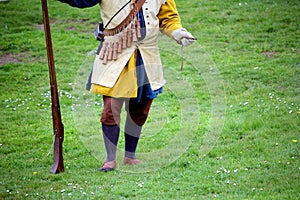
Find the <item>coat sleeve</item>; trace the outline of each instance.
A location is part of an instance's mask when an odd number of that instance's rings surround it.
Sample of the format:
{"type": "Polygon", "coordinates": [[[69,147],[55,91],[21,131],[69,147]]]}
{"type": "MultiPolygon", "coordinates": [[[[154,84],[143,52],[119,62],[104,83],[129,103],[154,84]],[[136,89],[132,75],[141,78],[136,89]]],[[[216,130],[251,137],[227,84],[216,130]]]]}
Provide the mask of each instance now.
{"type": "Polygon", "coordinates": [[[94,6],[102,1],[100,0],[58,0],[58,1],[69,4],[70,6],[80,8],[85,8],[94,6]]]}
{"type": "Polygon", "coordinates": [[[161,31],[171,37],[171,34],[174,30],[182,28],[181,20],[174,0],[166,0],[166,2],[162,5],[158,14],[158,16],[160,23],[160,27],[161,31]]]}

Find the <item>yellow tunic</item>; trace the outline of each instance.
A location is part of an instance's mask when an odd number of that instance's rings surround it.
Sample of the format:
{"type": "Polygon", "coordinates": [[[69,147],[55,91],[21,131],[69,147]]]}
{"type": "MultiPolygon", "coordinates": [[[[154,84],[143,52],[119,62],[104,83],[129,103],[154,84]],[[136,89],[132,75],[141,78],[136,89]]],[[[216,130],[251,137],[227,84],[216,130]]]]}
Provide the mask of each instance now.
{"type": "MultiPolygon", "coordinates": [[[[112,88],[101,86],[102,85],[92,84],[90,91],[92,93],[119,98],[121,97],[126,98],[133,98],[137,97],[137,93],[138,85],[137,87],[136,68],[136,51],[135,51],[122,71],[116,83],[112,88]]],[[[180,19],[174,0],[167,0],[166,3],[161,6],[160,11],[157,17],[158,17],[160,24],[159,24],[161,31],[170,37],[172,32],[173,31],[182,27],[180,19]]]]}

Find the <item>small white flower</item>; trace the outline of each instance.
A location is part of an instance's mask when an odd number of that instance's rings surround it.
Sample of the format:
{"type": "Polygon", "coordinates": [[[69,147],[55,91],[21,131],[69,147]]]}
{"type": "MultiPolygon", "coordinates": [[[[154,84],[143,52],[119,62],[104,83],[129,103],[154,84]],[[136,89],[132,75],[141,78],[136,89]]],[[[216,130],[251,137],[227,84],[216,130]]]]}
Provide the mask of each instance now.
{"type": "Polygon", "coordinates": [[[230,184],[230,181],[228,180],[225,182],[228,184],[230,184]]]}
{"type": "Polygon", "coordinates": [[[63,189],[62,188],[61,193],[63,193],[67,190],[63,189]]]}
{"type": "Polygon", "coordinates": [[[68,193],[68,196],[72,196],[72,193],[68,193]]]}

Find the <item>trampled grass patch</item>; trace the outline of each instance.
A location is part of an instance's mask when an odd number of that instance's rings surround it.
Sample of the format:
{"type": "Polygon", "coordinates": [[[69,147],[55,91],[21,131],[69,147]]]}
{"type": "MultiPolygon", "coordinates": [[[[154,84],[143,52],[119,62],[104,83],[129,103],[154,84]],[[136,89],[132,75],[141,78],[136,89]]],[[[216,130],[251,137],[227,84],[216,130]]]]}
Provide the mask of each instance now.
{"type": "Polygon", "coordinates": [[[41,5],[41,1],[10,0],[8,3],[0,2],[0,83],[1,87],[0,103],[1,109],[0,128],[1,174],[0,199],[190,199],[298,199],[300,195],[299,128],[300,121],[299,94],[299,71],[300,9],[298,1],[189,1],[175,0],[184,26],[196,36],[197,42],[193,46],[184,48],[184,69],[180,71],[182,53],[180,47],[167,38],[162,36],[160,43],[161,54],[168,83],[164,91],[155,101],[138,149],[139,155],[144,161],[141,167],[128,168],[122,165],[124,140],[122,135],[119,145],[118,156],[118,170],[110,173],[99,173],[97,169],[101,164],[105,156],[99,121],[102,103],[101,97],[90,95],[84,88],[84,82],[90,70],[93,58],[90,54],[97,45],[92,32],[99,19],[99,7],[79,10],[53,0],[48,1],[55,61],[63,123],[65,128],[64,155],[65,172],[55,175],[50,173],[53,156],[53,137],[49,81],[41,5]]]}

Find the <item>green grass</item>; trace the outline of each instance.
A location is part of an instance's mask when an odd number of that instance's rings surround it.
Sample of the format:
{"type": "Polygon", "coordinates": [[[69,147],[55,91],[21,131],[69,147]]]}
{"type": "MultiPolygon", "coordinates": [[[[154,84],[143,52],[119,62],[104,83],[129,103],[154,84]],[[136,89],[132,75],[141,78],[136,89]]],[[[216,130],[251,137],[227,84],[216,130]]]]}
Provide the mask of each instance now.
{"type": "Polygon", "coordinates": [[[122,161],[124,139],[121,135],[118,156],[118,170],[110,173],[101,173],[97,171],[105,157],[98,118],[101,111],[101,97],[91,95],[84,91],[84,83],[94,57],[87,54],[98,46],[92,34],[95,26],[99,20],[99,7],[79,10],[53,0],[48,1],[52,38],[63,122],[65,129],[64,154],[65,172],[55,175],[50,173],[53,160],[52,145],[53,135],[50,102],[49,79],[44,31],[41,29],[43,21],[40,1],[11,0],[7,3],[0,2],[0,81],[0,104],[1,108],[0,129],[0,168],[1,172],[0,187],[0,199],[185,199],[299,199],[300,194],[299,129],[300,95],[299,97],[300,51],[300,5],[298,1],[250,1],[246,3],[237,1],[191,1],[175,0],[184,26],[196,36],[197,43],[184,49],[185,61],[184,70],[180,72],[181,56],[180,48],[164,37],[160,43],[161,55],[165,68],[165,75],[168,82],[163,93],[155,101],[138,148],[143,164],[134,168],[122,166],[122,161]]]}

